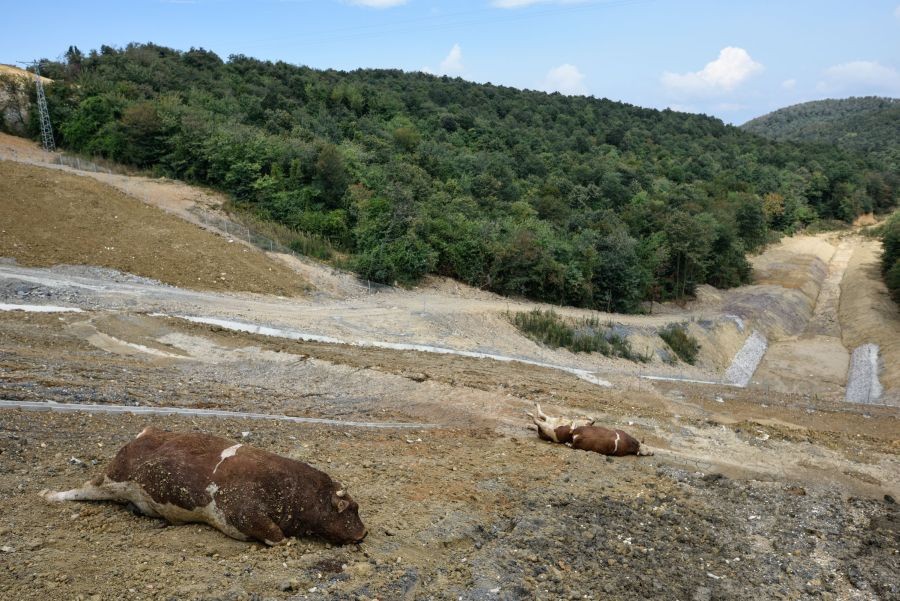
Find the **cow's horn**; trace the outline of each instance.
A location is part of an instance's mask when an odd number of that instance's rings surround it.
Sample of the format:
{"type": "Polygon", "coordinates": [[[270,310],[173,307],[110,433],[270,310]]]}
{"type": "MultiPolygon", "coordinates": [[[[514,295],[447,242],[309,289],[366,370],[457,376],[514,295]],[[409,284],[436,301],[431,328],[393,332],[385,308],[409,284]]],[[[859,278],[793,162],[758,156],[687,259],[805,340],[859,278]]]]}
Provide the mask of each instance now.
{"type": "Polygon", "coordinates": [[[342,498],[346,495],[346,491],[344,490],[339,490],[335,493],[337,497],[342,498]]]}

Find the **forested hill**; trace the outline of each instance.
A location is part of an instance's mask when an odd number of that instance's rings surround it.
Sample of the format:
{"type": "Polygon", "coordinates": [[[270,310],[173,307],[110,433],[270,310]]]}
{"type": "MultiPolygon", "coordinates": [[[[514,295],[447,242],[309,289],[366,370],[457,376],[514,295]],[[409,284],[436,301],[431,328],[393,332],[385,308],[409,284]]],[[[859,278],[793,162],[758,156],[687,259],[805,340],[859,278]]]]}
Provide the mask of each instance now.
{"type": "Polygon", "coordinates": [[[65,62],[45,64],[42,71],[57,82],[47,88],[52,116],[62,146],[226,190],[246,209],[328,242],[359,274],[377,281],[412,283],[426,273],[440,273],[497,292],[562,303],[625,311],[637,310],[641,300],[680,297],[700,282],[729,287],[747,281],[750,271],[744,252],[764,244],[771,230],[790,231],[820,218],[849,220],[862,211],[887,208],[896,202],[898,181],[861,155],[836,149],[770,141],[704,116],[644,109],[606,100],[541,93],[396,70],[325,71],[234,56],[225,61],[202,48],[182,52],[147,44],[117,49],[105,46],[87,56],[71,47],[65,62]]]}
{"type": "Polygon", "coordinates": [[[855,97],[838,100],[833,99],[809,102],[787,107],[749,121],[741,127],[745,130],[774,139],[833,144],[844,148],[867,153],[885,162],[886,166],[896,172],[900,169],[900,99],[875,97],[855,97]]]}

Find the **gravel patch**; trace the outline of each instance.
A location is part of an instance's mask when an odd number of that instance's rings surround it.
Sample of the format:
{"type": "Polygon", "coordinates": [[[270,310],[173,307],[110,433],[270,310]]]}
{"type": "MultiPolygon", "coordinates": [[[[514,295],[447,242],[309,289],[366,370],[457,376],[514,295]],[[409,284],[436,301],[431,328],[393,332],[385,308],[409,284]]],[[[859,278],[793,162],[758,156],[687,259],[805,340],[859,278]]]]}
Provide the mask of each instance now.
{"type": "Polygon", "coordinates": [[[880,399],[883,390],[878,378],[878,365],[879,349],[878,345],[869,343],[860,346],[853,350],[851,356],[845,400],[849,402],[860,403],[875,403],[880,399]]]}
{"type": "Polygon", "coordinates": [[[731,364],[725,374],[727,381],[741,387],[746,387],[766,352],[768,345],[766,337],[762,335],[759,331],[753,331],[740,350],[735,356],[731,364]]]}

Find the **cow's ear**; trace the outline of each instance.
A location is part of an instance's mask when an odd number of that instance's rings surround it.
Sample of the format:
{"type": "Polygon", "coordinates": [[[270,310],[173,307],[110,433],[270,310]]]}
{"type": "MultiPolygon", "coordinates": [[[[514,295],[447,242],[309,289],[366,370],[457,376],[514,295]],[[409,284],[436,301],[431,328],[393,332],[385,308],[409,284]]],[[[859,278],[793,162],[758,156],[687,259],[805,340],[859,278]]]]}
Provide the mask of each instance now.
{"type": "Polygon", "coordinates": [[[334,507],[338,513],[342,513],[344,511],[350,506],[350,502],[346,498],[346,491],[340,489],[335,492],[331,497],[332,503],[334,507]]]}

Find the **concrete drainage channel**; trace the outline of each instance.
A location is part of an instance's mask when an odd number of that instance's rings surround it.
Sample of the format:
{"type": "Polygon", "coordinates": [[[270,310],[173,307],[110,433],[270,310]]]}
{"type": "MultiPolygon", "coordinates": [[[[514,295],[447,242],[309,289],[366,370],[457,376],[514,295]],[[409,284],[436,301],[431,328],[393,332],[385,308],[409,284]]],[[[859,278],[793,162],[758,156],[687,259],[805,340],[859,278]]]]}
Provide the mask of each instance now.
{"type": "Polygon", "coordinates": [[[194,417],[207,417],[279,421],[308,424],[318,424],[341,427],[392,429],[432,429],[440,427],[434,424],[391,422],[368,422],[346,421],[323,418],[312,418],[244,412],[234,412],[221,410],[162,407],[63,403],[32,401],[22,401],[0,400],[0,409],[20,409],[36,411],[74,412],[111,414],[160,415],[180,415],[194,417]]]}
{"type": "Polygon", "coordinates": [[[740,388],[746,388],[765,354],[768,347],[767,338],[758,331],[754,330],[734,357],[731,364],[725,373],[727,381],[740,388]]]}
{"type": "Polygon", "coordinates": [[[869,404],[877,402],[880,398],[883,390],[878,378],[878,368],[879,346],[874,344],[865,344],[854,349],[851,355],[845,397],[846,402],[869,404]]]}
{"type": "Polygon", "coordinates": [[[700,380],[673,376],[641,375],[642,379],[657,381],[666,381],[692,383],[746,388],[765,354],[768,347],[767,338],[758,331],[754,330],[746,340],[743,346],[735,355],[730,365],[725,372],[725,379],[721,381],[700,380]]]}

